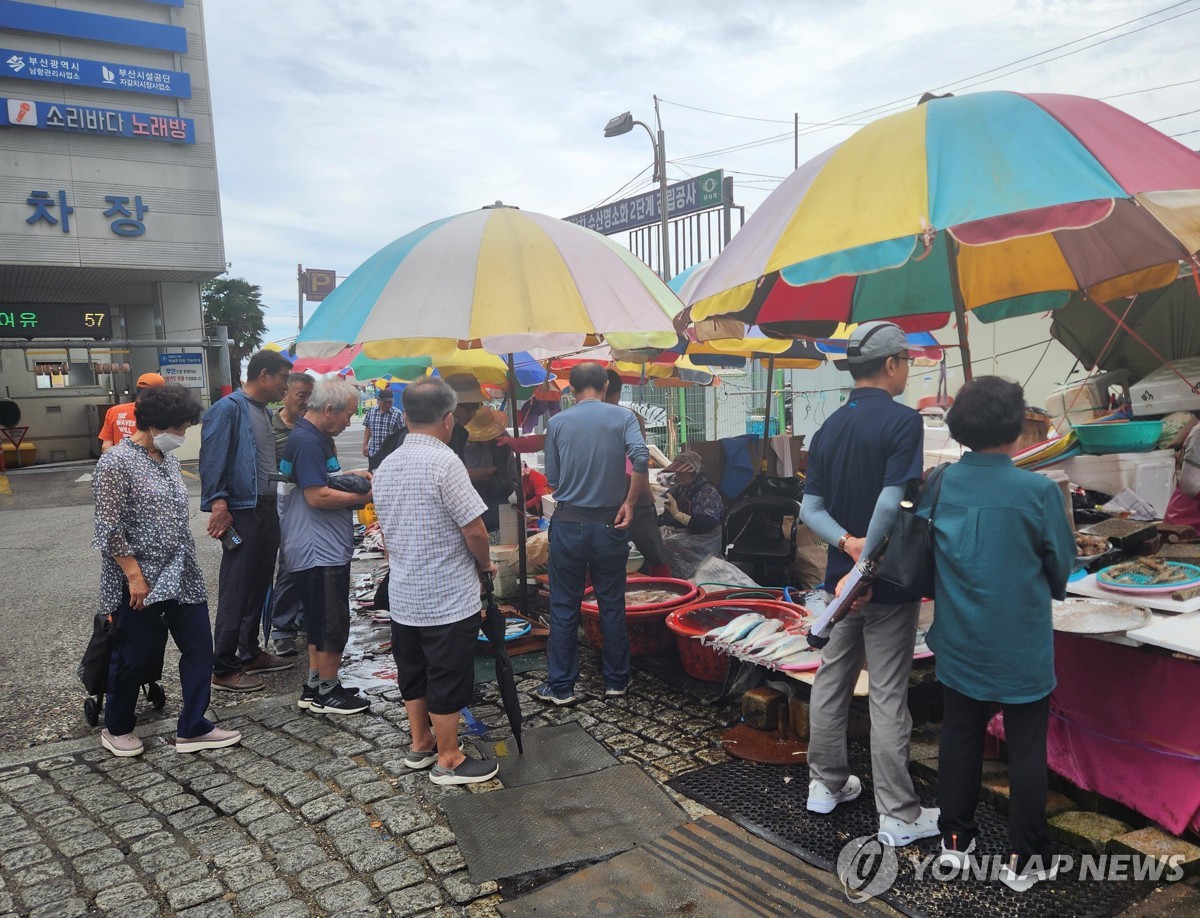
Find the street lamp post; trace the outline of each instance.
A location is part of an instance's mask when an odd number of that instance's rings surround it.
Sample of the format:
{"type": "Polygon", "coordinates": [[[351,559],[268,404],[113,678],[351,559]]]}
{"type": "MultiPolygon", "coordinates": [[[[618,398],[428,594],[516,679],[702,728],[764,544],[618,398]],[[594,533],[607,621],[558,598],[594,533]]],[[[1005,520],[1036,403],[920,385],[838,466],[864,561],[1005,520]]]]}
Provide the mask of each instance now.
{"type": "MultiPolygon", "coordinates": [[[[647,132],[653,145],[655,177],[659,184],[659,196],[661,248],[661,276],[664,281],[669,281],[671,276],[669,239],[668,234],[668,205],[665,147],[664,133],[660,126],[656,134],[646,123],[634,119],[628,111],[609,120],[604,129],[604,137],[612,137],[630,132],[635,125],[641,125],[647,132]]],[[[657,96],[655,102],[657,111],[657,96]]]]}

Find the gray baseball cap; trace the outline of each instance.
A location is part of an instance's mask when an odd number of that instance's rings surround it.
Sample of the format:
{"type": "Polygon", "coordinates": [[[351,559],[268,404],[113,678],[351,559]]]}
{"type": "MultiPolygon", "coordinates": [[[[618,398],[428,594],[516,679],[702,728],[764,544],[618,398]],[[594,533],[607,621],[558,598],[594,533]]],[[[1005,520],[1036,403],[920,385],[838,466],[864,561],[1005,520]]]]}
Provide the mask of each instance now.
{"type": "Polygon", "coordinates": [[[848,339],[846,357],[832,361],[838,370],[847,370],[851,364],[863,364],[871,361],[896,355],[908,349],[907,337],[901,328],[894,323],[882,321],[873,321],[858,325],[848,339]]]}

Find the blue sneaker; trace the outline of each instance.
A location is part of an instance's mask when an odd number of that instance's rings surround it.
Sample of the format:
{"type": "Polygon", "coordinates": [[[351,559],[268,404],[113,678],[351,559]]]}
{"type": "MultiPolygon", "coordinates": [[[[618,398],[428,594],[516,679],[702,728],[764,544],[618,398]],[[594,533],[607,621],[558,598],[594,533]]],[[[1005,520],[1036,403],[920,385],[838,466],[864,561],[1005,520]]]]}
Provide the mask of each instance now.
{"type": "Polygon", "coordinates": [[[539,700],[559,706],[569,705],[574,703],[579,699],[572,693],[562,695],[555,693],[548,683],[542,683],[534,692],[534,696],[539,700]]]}

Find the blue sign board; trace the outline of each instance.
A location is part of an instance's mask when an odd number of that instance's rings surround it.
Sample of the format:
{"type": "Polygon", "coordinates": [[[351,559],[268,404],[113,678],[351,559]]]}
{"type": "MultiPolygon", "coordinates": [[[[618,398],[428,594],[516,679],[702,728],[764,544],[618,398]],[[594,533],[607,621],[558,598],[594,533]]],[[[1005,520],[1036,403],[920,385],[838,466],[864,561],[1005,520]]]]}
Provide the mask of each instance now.
{"type": "Polygon", "coordinates": [[[0,0],[0,29],[33,32],[130,46],[185,53],[187,49],[187,35],[185,27],[153,23],[144,21],[8,0],[0,0]]]}
{"type": "Polygon", "coordinates": [[[0,48],[0,76],[28,80],[137,92],[169,97],[191,98],[190,75],[184,72],[149,68],[141,66],[67,57],[60,55],[0,48]]]}
{"type": "Polygon", "coordinates": [[[195,144],[195,128],[193,119],[80,105],[0,98],[0,125],[106,136],[131,138],[183,144],[195,144]]]}
{"type": "MultiPolygon", "coordinates": [[[[605,235],[610,235],[658,223],[661,219],[660,192],[656,190],[564,218],[569,221],[605,235]]],[[[666,190],[668,217],[676,217],[720,206],[723,202],[723,170],[717,170],[668,186],[666,190]]]]}
{"type": "Polygon", "coordinates": [[[168,383],[193,388],[204,388],[204,359],[202,354],[196,353],[167,353],[159,355],[159,371],[168,383]]]}
{"type": "Polygon", "coordinates": [[[182,8],[185,6],[185,0],[147,0],[147,2],[158,3],[156,4],[182,8]]]}

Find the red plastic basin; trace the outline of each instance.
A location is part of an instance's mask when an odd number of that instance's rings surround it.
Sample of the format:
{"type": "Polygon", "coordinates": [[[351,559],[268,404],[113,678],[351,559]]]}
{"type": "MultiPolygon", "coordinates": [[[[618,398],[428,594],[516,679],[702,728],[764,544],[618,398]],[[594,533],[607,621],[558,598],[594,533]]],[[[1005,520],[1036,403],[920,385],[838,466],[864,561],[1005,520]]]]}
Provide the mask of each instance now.
{"type": "Polygon", "coordinates": [[[701,600],[676,609],[666,618],[665,625],[673,633],[682,666],[689,675],[698,680],[712,682],[724,682],[728,668],[728,657],[711,647],[702,646],[698,637],[717,627],[727,624],[738,616],[748,612],[758,612],[766,617],[783,620],[788,629],[803,623],[808,613],[804,607],[780,601],[713,597],[710,593],[701,600]]]}
{"type": "MultiPolygon", "coordinates": [[[[674,591],[678,598],[655,603],[626,605],[626,616],[631,655],[639,656],[669,654],[675,651],[675,643],[671,634],[664,626],[664,620],[675,609],[701,599],[706,595],[702,589],[687,581],[673,578],[651,577],[629,577],[625,591],[630,592],[650,589],[674,591]]],[[[603,643],[600,627],[598,606],[595,601],[594,591],[588,590],[581,605],[581,620],[585,638],[592,647],[599,649],[603,643]]]]}

